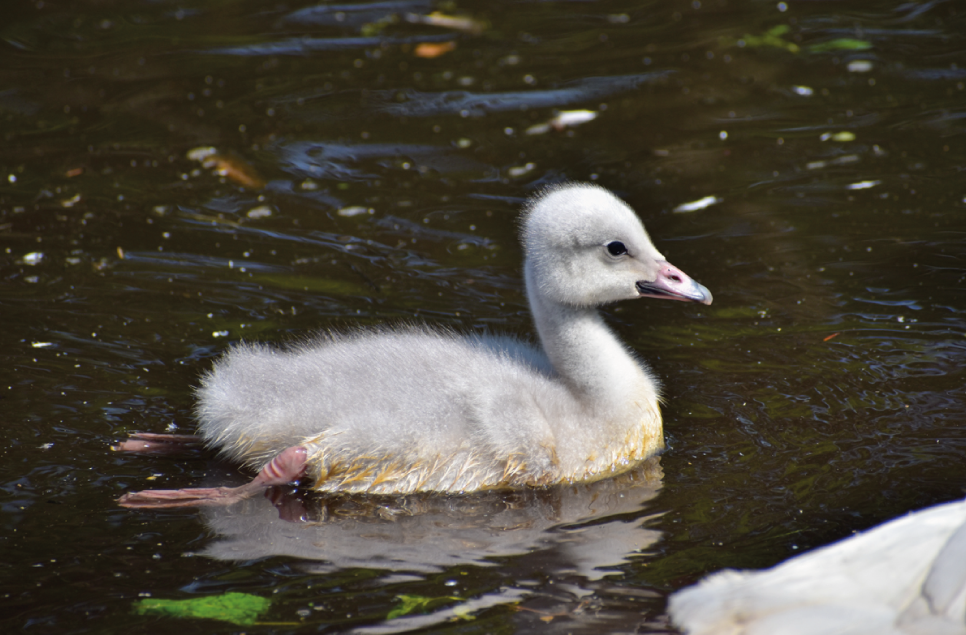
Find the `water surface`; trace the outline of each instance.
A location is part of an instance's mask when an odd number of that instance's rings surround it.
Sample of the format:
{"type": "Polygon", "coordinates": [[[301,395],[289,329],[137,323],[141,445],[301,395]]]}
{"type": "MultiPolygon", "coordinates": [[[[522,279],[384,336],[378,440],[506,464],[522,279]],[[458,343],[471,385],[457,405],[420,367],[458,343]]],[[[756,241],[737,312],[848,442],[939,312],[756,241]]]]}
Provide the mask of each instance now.
{"type": "Polygon", "coordinates": [[[964,12],[955,3],[509,2],[438,3],[409,0],[340,4],[121,0],[60,3],[37,0],[9,6],[0,33],[0,255],[3,367],[3,630],[31,632],[398,631],[667,632],[666,595],[722,567],[761,568],[909,511],[962,496],[966,479],[966,293],[966,88],[964,12]],[[542,186],[567,180],[598,181],[635,207],[666,257],[714,292],[712,307],[644,301],[607,308],[607,319],[665,383],[667,452],[654,464],[610,483],[508,496],[364,501],[285,500],[317,522],[289,524],[263,499],[233,510],[142,512],[119,509],[113,501],[128,489],[186,486],[240,476],[207,456],[143,457],[108,452],[109,444],[133,431],[191,431],[192,388],[216,355],[243,338],[282,343],[316,330],[415,320],[471,331],[490,329],[530,337],[515,227],[519,205],[542,186]],[[272,608],[252,627],[135,614],[138,598],[186,599],[233,591],[269,597],[272,608]],[[559,130],[545,125],[565,111],[590,111],[594,118],[559,130]],[[210,146],[221,159],[208,168],[188,154],[210,146]],[[434,10],[470,23],[426,24],[434,10]],[[405,595],[433,600],[401,616],[405,595]]]}

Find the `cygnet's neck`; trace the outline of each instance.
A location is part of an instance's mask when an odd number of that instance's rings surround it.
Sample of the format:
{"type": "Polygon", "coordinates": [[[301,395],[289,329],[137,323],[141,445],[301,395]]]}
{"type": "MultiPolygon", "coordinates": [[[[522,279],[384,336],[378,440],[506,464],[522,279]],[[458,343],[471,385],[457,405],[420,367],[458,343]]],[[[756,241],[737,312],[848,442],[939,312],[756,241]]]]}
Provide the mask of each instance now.
{"type": "Polygon", "coordinates": [[[526,266],[525,273],[527,292],[532,315],[544,350],[552,366],[589,415],[604,416],[624,410],[635,400],[657,400],[657,387],[624,345],[615,336],[594,307],[576,307],[555,302],[541,294],[539,284],[532,279],[533,272],[526,266]]]}

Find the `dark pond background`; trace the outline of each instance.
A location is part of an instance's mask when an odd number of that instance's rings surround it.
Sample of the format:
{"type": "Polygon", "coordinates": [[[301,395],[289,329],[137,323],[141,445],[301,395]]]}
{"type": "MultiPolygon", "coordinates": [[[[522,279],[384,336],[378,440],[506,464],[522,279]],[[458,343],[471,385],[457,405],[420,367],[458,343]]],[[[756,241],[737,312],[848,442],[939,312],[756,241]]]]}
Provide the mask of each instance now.
{"type": "Polygon", "coordinates": [[[667,632],[666,595],[722,567],[761,568],[918,508],[962,497],[966,481],[966,12],[958,2],[620,2],[512,2],[391,0],[335,5],[299,0],[35,0],[5,2],[0,35],[0,301],[2,313],[0,630],[7,632],[379,632],[417,628],[442,632],[667,632]],[[231,470],[205,457],[126,456],[108,450],[131,430],[190,432],[193,384],[218,354],[240,339],[284,342],[319,329],[409,320],[530,335],[515,229],[518,205],[541,186],[566,180],[597,181],[633,205],[668,259],[714,291],[712,307],[644,301],[607,308],[608,321],[653,367],[666,386],[663,488],[652,471],[592,492],[551,492],[492,499],[389,501],[378,514],[361,502],[308,501],[347,522],[303,527],[266,515],[273,532],[227,560],[210,551],[229,532],[207,511],[140,512],[118,508],[113,500],[129,489],[190,486],[231,470]],[[254,626],[136,614],[138,598],[187,599],[233,591],[271,598],[271,608],[254,626]],[[558,130],[538,127],[572,109],[593,111],[595,119],[558,130]],[[624,502],[600,513],[566,512],[602,492],[624,502]],[[565,554],[561,537],[581,535],[586,558],[565,554]],[[219,153],[213,169],[187,154],[208,146],[219,153]],[[485,524],[506,513],[522,514],[501,534],[485,524]],[[314,553],[272,552],[282,535],[314,553]],[[417,610],[397,618],[406,595],[427,599],[417,610]],[[433,11],[473,22],[431,24],[433,11]],[[367,544],[391,555],[366,563],[367,544]],[[369,541],[372,527],[395,535],[369,541]]]}

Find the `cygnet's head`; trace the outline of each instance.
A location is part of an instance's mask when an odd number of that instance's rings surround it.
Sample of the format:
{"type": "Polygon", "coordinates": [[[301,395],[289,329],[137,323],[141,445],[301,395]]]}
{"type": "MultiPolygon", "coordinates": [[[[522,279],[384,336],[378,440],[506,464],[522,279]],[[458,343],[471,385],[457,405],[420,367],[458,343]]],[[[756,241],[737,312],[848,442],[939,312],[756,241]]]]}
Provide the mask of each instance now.
{"type": "Polygon", "coordinates": [[[522,239],[527,261],[527,282],[538,287],[529,291],[555,303],[581,307],[596,306],[620,300],[644,297],[671,299],[712,304],[712,293],[668,262],[652,243],[641,222],[631,208],[607,190],[591,184],[568,184],[547,189],[529,203],[524,213],[522,239]]]}

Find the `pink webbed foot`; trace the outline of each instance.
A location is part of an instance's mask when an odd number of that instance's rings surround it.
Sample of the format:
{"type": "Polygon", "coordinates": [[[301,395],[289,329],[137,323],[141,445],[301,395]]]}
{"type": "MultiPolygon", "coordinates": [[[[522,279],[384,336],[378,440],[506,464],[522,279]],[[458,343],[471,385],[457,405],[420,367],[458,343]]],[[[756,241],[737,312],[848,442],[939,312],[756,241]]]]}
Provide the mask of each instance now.
{"type": "Polygon", "coordinates": [[[197,435],[163,434],[136,432],[130,434],[128,439],[111,446],[112,451],[160,454],[179,454],[204,446],[203,438],[197,435]]]}
{"type": "Polygon", "coordinates": [[[299,479],[305,474],[307,453],[304,447],[289,447],[271,460],[250,483],[237,487],[201,488],[192,488],[176,490],[149,490],[128,493],[118,499],[119,505],[130,508],[165,508],[227,505],[249,497],[272,486],[288,484],[299,479]]]}

